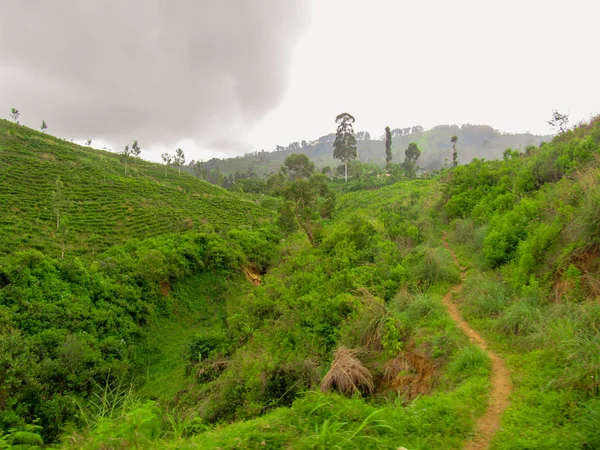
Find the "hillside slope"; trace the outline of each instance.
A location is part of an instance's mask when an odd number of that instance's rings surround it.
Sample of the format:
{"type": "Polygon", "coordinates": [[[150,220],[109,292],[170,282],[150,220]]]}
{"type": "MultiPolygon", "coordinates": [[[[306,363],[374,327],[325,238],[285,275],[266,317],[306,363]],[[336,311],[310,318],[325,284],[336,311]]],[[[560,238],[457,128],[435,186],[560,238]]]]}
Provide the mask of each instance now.
{"type": "Polygon", "coordinates": [[[145,238],[175,231],[193,230],[208,224],[214,227],[230,227],[255,221],[271,216],[270,212],[233,194],[183,173],[179,176],[176,171],[157,164],[129,158],[126,177],[124,161],[116,154],[80,146],[0,119],[0,256],[29,246],[54,255],[60,253],[64,237],[66,252],[72,251],[79,255],[91,254],[130,238],[145,238]],[[59,177],[62,184],[62,198],[54,197],[59,177]],[[66,228],[57,231],[57,209],[66,228]]]}

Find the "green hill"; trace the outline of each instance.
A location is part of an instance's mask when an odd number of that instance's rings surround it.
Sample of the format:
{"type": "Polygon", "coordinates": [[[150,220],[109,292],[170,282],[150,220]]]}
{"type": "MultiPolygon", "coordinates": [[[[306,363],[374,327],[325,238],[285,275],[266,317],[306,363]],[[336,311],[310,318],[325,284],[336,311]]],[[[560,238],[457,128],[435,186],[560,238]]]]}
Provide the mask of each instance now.
{"type": "Polygon", "coordinates": [[[143,239],[169,232],[200,229],[207,225],[218,228],[251,223],[272,216],[269,211],[213,185],[196,179],[184,172],[180,175],[176,171],[157,164],[131,158],[128,162],[128,173],[125,177],[123,160],[116,154],[80,146],[0,119],[0,256],[29,247],[42,250],[48,254],[59,254],[62,237],[56,227],[56,207],[68,224],[65,231],[66,251],[79,255],[90,254],[131,238],[143,239]],[[56,183],[59,178],[62,183],[62,199],[56,200],[53,195],[57,188],[56,183]]]}
{"type": "Polygon", "coordinates": [[[11,201],[3,228],[5,258],[0,259],[0,448],[55,444],[67,448],[463,448],[466,443],[484,448],[600,448],[600,116],[537,147],[503,152],[503,159],[474,161],[421,180],[404,180],[386,187],[348,192],[335,183],[319,184],[324,176],[295,180],[283,178],[278,217],[235,195],[155,165],[132,160],[126,177],[119,156],[76,146],[15,125],[2,123],[2,195],[11,201]],[[59,259],[61,234],[55,231],[56,178],[64,182],[62,207],[72,232],[65,257],[59,259]],[[107,248],[86,265],[76,256],[89,254],[94,227],[77,216],[86,215],[111,226],[98,240],[107,248]],[[99,204],[122,219],[103,218],[99,204]],[[43,180],[42,193],[25,192],[37,190],[33,180],[43,180]],[[146,203],[148,216],[134,215],[146,203]],[[142,228],[149,221],[157,230],[142,228]],[[187,203],[196,201],[195,214],[187,203]]]}
{"type": "MultiPolygon", "coordinates": [[[[516,134],[500,132],[487,125],[474,125],[466,124],[461,126],[453,125],[441,125],[425,131],[420,127],[393,130],[393,161],[397,163],[404,161],[404,152],[410,142],[417,142],[422,152],[418,165],[428,170],[435,170],[444,166],[445,160],[452,161],[450,140],[453,135],[458,136],[459,162],[464,165],[474,158],[501,159],[504,151],[508,148],[522,150],[529,146],[536,146],[545,140],[550,140],[550,136],[540,136],[527,133],[516,134]]],[[[265,151],[250,153],[235,158],[219,159],[215,158],[203,163],[206,171],[217,170],[225,176],[237,172],[244,174],[252,172],[260,176],[275,172],[279,169],[285,158],[292,153],[304,153],[320,168],[327,166],[336,167],[341,161],[332,159],[335,134],[330,134],[309,142],[292,143],[287,147],[278,147],[277,151],[269,152],[265,151]]],[[[357,133],[358,158],[362,163],[385,164],[384,141],[372,139],[364,133],[357,133]]]]}

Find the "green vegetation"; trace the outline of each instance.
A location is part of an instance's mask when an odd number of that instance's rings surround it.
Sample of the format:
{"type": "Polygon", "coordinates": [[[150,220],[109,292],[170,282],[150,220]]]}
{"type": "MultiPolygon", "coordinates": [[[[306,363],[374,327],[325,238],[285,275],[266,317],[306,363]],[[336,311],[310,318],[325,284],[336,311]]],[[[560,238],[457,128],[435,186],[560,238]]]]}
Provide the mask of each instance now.
{"type": "Polygon", "coordinates": [[[344,174],[346,183],[348,180],[347,166],[348,162],[357,158],[357,153],[356,140],[353,129],[354,117],[348,113],[342,113],[337,116],[335,120],[338,125],[334,142],[333,143],[333,157],[342,161],[345,170],[344,174]]]}
{"type": "MultiPolygon", "coordinates": [[[[315,173],[314,161],[302,153],[288,154],[278,171],[265,180],[250,177],[234,179],[239,195],[170,169],[171,155],[163,154],[163,166],[78,146],[8,122],[0,121],[0,190],[3,212],[0,248],[0,448],[54,445],[66,448],[459,448],[471,438],[489,403],[492,365],[487,353],[465,336],[446,308],[449,289],[461,282],[461,272],[441,238],[444,232],[467,270],[462,290],[454,300],[471,326],[477,329],[510,369],[514,391],[491,448],[595,448],[599,447],[600,392],[600,118],[561,133],[541,147],[505,151],[502,160],[454,164],[433,177],[420,176],[417,167],[424,130],[388,130],[405,141],[405,162],[383,168],[348,159],[349,183],[331,180],[331,171],[315,173]]],[[[461,142],[461,161],[468,141],[449,128],[444,144],[461,142]]],[[[196,177],[207,175],[206,165],[193,163],[196,177]]],[[[175,164],[182,170],[185,156],[178,155],[175,164]]]]}
{"type": "Polygon", "coordinates": [[[0,119],[0,256],[21,250],[33,248],[52,256],[59,256],[64,248],[66,255],[91,257],[103,250],[132,238],[142,239],[172,232],[226,228],[259,222],[270,217],[271,212],[214,186],[189,176],[178,177],[176,172],[162,170],[159,165],[139,160],[133,166],[126,161],[127,177],[117,154],[81,147],[0,119]],[[57,225],[57,208],[59,202],[61,218],[68,218],[64,246],[57,225]],[[56,201],[57,179],[61,182],[60,202],[56,201]]]}
{"type": "MultiPolygon", "coordinates": [[[[466,164],[474,158],[484,159],[501,159],[504,149],[509,148],[524,150],[527,146],[536,146],[545,140],[550,140],[551,136],[538,136],[527,133],[519,134],[501,133],[490,126],[465,124],[461,126],[451,125],[441,125],[425,131],[422,127],[395,128],[390,130],[392,143],[391,154],[394,161],[403,161],[404,151],[410,142],[416,142],[422,152],[420,164],[428,173],[443,168],[445,160],[452,161],[452,148],[449,141],[451,136],[456,135],[460,142],[461,163],[466,164]]],[[[242,176],[253,175],[259,179],[263,179],[278,171],[286,157],[293,153],[306,154],[319,170],[328,167],[336,167],[338,163],[333,157],[333,145],[335,138],[335,132],[312,140],[291,143],[286,146],[279,146],[271,151],[263,150],[228,159],[212,159],[203,163],[205,171],[204,179],[221,186],[230,181],[230,176],[238,179],[242,176]]],[[[364,132],[357,132],[356,137],[357,154],[362,163],[381,166],[386,164],[385,137],[372,137],[364,132]]],[[[190,163],[186,168],[192,174],[194,164],[190,163]]]]}
{"type": "Polygon", "coordinates": [[[597,305],[600,294],[600,246],[598,221],[600,182],[600,118],[570,130],[564,129],[553,141],[538,148],[528,148],[526,154],[507,150],[503,161],[477,162],[455,169],[448,180],[442,209],[453,222],[453,240],[462,250],[464,260],[476,268],[468,277],[463,306],[466,317],[505,353],[515,386],[512,405],[505,414],[502,427],[496,436],[493,448],[503,449],[530,448],[598,448],[600,377],[600,310],[597,305]]]}

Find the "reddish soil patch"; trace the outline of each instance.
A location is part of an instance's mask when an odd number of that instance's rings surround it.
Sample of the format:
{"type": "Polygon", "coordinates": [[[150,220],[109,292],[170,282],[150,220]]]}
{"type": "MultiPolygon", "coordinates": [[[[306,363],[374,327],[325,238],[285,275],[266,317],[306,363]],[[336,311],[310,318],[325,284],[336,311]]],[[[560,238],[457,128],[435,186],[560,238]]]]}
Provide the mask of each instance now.
{"type": "Polygon", "coordinates": [[[164,281],[160,283],[160,290],[163,296],[169,296],[171,291],[171,287],[169,283],[165,281],[164,281]]]}
{"type": "Polygon", "coordinates": [[[258,269],[252,266],[247,266],[244,270],[244,274],[245,274],[247,279],[255,286],[259,286],[261,283],[261,279],[260,274],[258,269]]]}
{"type": "Polygon", "coordinates": [[[432,384],[436,374],[436,367],[433,361],[421,354],[415,352],[407,351],[397,358],[389,362],[386,368],[386,375],[396,372],[391,384],[395,391],[400,392],[406,395],[407,400],[412,400],[421,395],[428,394],[431,390],[432,384]]]}

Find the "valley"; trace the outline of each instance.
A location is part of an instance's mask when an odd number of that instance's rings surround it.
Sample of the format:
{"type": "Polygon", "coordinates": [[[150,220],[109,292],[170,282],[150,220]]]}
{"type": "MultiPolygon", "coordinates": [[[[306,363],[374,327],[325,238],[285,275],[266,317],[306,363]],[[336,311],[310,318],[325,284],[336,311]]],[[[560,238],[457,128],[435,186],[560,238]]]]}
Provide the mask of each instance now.
{"type": "MultiPolygon", "coordinates": [[[[312,153],[299,158],[300,149],[276,156],[252,185],[227,190],[177,168],[80,146],[4,120],[0,123],[0,448],[366,448],[447,449],[600,448],[600,120],[597,116],[549,139],[502,151],[495,159],[443,164],[422,176],[419,141],[393,143],[395,157],[404,153],[404,162],[350,161],[379,168],[350,172],[349,181],[316,168],[312,153]]],[[[372,151],[384,158],[383,144],[372,151]]],[[[442,138],[449,143],[455,129],[442,138]]]]}

